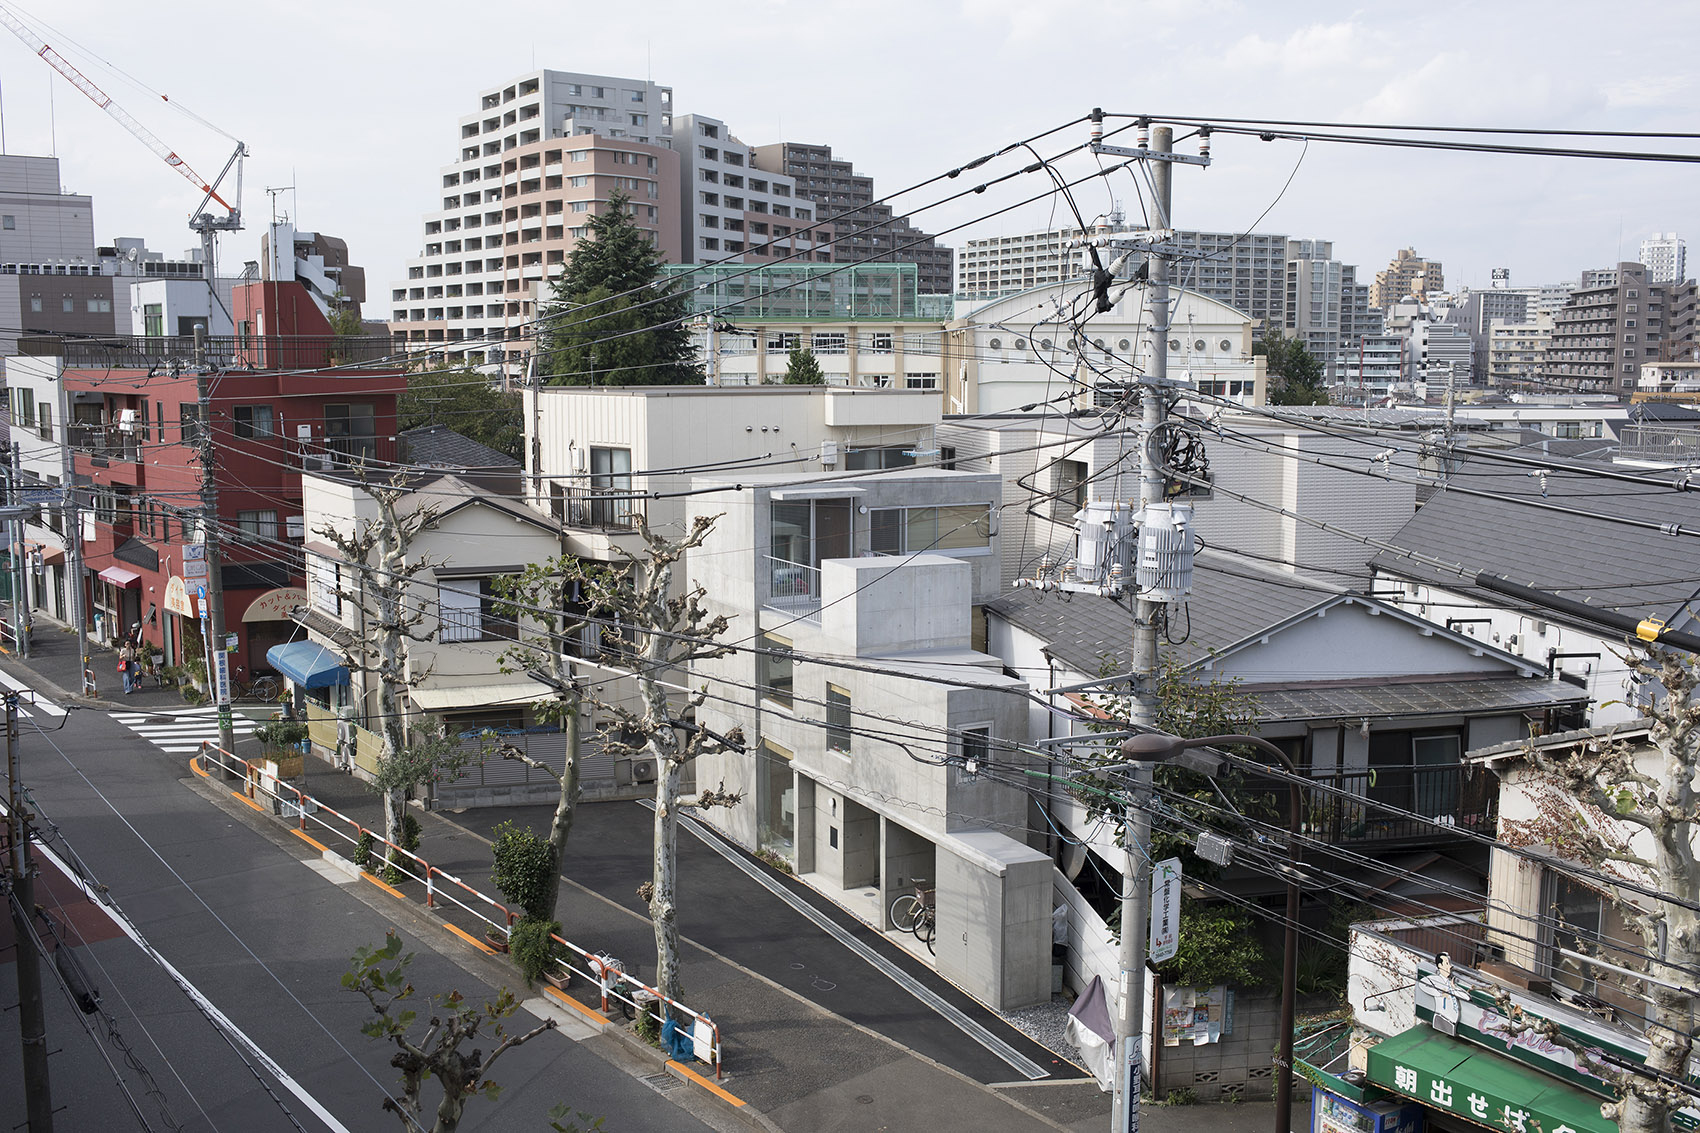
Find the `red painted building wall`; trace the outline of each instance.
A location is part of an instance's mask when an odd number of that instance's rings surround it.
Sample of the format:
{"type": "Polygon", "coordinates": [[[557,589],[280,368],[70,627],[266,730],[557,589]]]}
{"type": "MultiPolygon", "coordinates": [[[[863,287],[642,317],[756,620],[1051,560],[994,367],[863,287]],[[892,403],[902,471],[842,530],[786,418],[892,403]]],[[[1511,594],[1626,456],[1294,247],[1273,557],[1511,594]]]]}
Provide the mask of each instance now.
{"type": "MultiPolygon", "coordinates": [[[[303,587],[300,529],[289,522],[301,516],[301,469],[346,466],[362,459],[381,467],[396,458],[395,398],[407,386],[403,371],[390,366],[342,364],[351,344],[334,341],[325,320],[299,283],[246,284],[235,292],[236,341],[212,343],[209,355],[236,363],[207,373],[224,597],[225,627],[239,638],[231,666],[250,678],[265,667],[265,649],[298,635],[293,623],[276,618],[280,604],[276,597],[255,610],[264,620],[243,621],[250,605],[280,587],[303,587]]],[[[184,658],[185,633],[197,620],[169,612],[165,597],[174,577],[183,580],[192,598],[198,581],[185,566],[185,546],[199,541],[193,530],[202,505],[197,376],[182,359],[165,359],[151,370],[66,367],[75,467],[84,505],[94,504],[93,540],[83,542],[88,609],[100,612],[99,637],[111,642],[140,620],[143,638],[180,663],[184,658]],[[100,573],[111,568],[138,575],[132,580],[100,573]]]]}

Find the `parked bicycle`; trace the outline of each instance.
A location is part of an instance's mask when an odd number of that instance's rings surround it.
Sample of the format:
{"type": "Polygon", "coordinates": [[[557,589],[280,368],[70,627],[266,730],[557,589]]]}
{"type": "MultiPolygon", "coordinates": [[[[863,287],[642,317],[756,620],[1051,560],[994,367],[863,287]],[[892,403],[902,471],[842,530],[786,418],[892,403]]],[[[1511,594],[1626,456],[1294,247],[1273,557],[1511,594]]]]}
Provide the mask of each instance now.
{"type": "Polygon", "coordinates": [[[612,1009],[619,1010],[628,1022],[636,1018],[635,993],[641,985],[636,964],[629,969],[624,962],[605,952],[592,953],[590,958],[599,968],[599,982],[604,986],[606,995],[612,1000],[612,1009]],[[632,985],[631,990],[622,991],[628,983],[632,985]]]}
{"type": "Polygon", "coordinates": [[[915,888],[913,893],[902,894],[893,900],[889,909],[890,918],[894,928],[911,933],[927,946],[930,953],[935,953],[933,942],[936,934],[935,889],[925,887],[925,879],[915,879],[915,888]]]}
{"type": "Polygon", "coordinates": [[[239,666],[232,675],[232,699],[257,701],[263,703],[276,703],[280,693],[280,686],[277,679],[267,674],[258,675],[252,682],[243,682],[244,670],[239,666]]]}

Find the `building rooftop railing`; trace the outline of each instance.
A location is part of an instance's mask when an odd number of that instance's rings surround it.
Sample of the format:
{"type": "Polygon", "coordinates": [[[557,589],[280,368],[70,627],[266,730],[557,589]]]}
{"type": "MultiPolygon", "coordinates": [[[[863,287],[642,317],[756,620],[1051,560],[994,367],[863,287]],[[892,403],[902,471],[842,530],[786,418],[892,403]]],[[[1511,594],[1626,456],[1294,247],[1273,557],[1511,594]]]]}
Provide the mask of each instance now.
{"type": "Polygon", "coordinates": [[[341,367],[374,367],[391,365],[396,350],[389,336],[234,335],[208,336],[198,340],[190,336],[80,336],[45,334],[26,334],[19,337],[19,352],[26,355],[62,358],[66,367],[144,369],[168,372],[171,367],[211,366],[220,369],[272,370],[302,370],[341,367]]]}

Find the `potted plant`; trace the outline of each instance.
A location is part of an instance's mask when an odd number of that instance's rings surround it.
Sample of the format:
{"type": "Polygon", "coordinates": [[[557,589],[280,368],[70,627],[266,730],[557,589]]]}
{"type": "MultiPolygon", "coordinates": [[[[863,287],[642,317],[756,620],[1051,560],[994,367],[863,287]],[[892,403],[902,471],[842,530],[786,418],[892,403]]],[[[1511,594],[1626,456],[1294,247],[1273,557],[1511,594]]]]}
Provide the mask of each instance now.
{"type": "Polygon", "coordinates": [[[254,735],[264,746],[268,757],[277,763],[279,778],[292,779],[304,773],[304,754],[309,731],[305,722],[278,718],[261,725],[255,729],[254,735]]]}

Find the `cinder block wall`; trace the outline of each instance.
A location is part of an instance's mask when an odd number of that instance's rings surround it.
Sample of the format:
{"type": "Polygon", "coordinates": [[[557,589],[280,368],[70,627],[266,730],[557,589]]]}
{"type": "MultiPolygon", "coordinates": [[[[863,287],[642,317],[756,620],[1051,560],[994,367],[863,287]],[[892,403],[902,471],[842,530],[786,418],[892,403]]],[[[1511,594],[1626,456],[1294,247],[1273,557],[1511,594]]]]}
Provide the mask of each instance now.
{"type": "MultiPolygon", "coordinates": [[[[1156,1082],[1151,1091],[1160,1100],[1174,1090],[1189,1089],[1203,1102],[1273,1098],[1276,1080],[1274,1061],[1279,1041],[1280,992],[1235,988],[1234,1031],[1214,1044],[1196,1046],[1188,1039],[1176,1047],[1159,1046],[1155,1053],[1157,1060],[1156,1082]]],[[[1310,1084],[1296,1075],[1293,1092],[1296,1111],[1301,1100],[1308,1104],[1310,1084]]],[[[1299,1001],[1298,1015],[1335,1007],[1331,1000],[1299,1001]]],[[[1295,1121],[1305,1120],[1303,1112],[1296,1112],[1295,1121]]]]}

